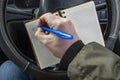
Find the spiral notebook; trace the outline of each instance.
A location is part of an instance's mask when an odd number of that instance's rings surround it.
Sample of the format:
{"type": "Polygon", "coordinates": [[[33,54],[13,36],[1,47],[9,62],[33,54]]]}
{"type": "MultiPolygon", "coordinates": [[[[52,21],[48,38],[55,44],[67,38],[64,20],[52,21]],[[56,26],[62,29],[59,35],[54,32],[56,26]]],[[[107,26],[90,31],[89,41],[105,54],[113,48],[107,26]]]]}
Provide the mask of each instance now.
{"type": "MultiPolygon", "coordinates": [[[[105,46],[102,34],[101,29],[99,24],[97,15],[94,2],[92,1],[89,2],[73,7],[62,10],[59,11],[59,13],[57,12],[54,14],[59,15],[59,14],[63,17],[65,17],[71,20],[74,25],[78,35],[79,35],[80,39],[82,40],[84,44],[87,44],[91,42],[96,42],[104,46],[105,46]]],[[[41,69],[43,69],[47,67],[51,66],[60,62],[60,59],[59,59],[52,54],[49,50],[36,39],[34,35],[37,28],[36,26],[38,26],[38,21],[40,20],[34,20],[34,21],[26,23],[26,28],[33,47],[34,52],[39,65],[41,69]]]]}

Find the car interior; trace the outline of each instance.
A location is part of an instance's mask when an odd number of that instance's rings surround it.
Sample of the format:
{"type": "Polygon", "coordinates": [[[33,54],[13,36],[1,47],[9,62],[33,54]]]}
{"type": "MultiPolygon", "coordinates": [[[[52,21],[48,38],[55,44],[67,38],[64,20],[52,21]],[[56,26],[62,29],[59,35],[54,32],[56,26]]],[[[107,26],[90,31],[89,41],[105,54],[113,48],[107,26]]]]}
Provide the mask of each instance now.
{"type": "MultiPolygon", "coordinates": [[[[0,34],[1,37],[0,42],[1,47],[0,52],[0,64],[9,59],[10,59],[14,62],[25,71],[26,71],[32,74],[33,75],[37,75],[38,78],[39,77],[43,76],[42,77],[42,79],[46,79],[46,75],[50,80],[50,78],[54,80],[54,79],[62,77],[64,80],[66,77],[66,72],[57,70],[55,71],[53,70],[55,67],[45,68],[47,69],[42,70],[37,66],[37,62],[33,53],[32,46],[30,45],[30,41],[26,31],[24,23],[30,20],[37,18],[41,15],[47,12],[53,12],[58,11],[58,10],[67,8],[90,1],[91,0],[45,0],[47,1],[43,3],[44,0],[2,0],[0,4],[1,7],[0,7],[3,12],[0,13],[0,15],[3,15],[0,20],[1,31],[0,34]],[[42,75],[40,76],[38,76],[39,72],[42,75]],[[56,3],[54,6],[53,3],[56,3]],[[53,78],[53,76],[57,76],[53,78]]],[[[119,19],[120,17],[116,17],[120,15],[119,14],[120,5],[117,4],[117,0],[116,1],[116,2],[113,0],[93,0],[95,3],[97,13],[99,21],[104,39],[107,48],[108,48],[115,52],[118,55],[120,55],[120,49],[119,30],[119,19]],[[118,10],[117,8],[118,6],[118,10]],[[112,35],[112,39],[111,37],[112,35]]],[[[59,63],[55,66],[58,67],[59,67],[59,63]]]]}

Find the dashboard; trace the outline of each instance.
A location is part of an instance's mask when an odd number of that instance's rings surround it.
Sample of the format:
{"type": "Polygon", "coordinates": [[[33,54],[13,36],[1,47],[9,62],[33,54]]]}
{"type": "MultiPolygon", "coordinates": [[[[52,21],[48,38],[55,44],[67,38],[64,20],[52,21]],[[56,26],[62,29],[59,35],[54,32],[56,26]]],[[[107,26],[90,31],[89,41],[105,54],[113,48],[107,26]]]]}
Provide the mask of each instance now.
{"type": "MultiPolygon", "coordinates": [[[[55,5],[60,6],[66,6],[64,5],[69,6],[71,4],[77,4],[82,3],[90,0],[64,0],[66,1],[63,0],[9,0],[10,2],[14,2],[17,7],[20,8],[38,8],[39,7],[40,1],[44,2],[43,3],[43,4],[47,4],[49,7],[48,3],[51,4],[55,4],[53,5],[51,6],[57,6],[55,5]],[[61,4],[60,5],[60,3],[61,3],[61,4]]],[[[95,2],[95,4],[99,4],[100,3],[105,2],[105,0],[94,0],[95,2]]]]}
{"type": "Polygon", "coordinates": [[[39,7],[39,4],[40,0],[14,0],[15,4],[18,8],[35,8],[39,7]]]}

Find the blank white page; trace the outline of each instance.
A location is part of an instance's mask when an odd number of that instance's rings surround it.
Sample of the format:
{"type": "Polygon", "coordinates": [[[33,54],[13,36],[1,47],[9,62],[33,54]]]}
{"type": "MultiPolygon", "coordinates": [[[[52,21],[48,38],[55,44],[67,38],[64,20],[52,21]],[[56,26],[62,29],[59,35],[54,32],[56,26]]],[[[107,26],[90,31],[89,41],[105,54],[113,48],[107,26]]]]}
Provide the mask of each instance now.
{"type": "Polygon", "coordinates": [[[98,18],[96,11],[94,2],[93,1],[89,1],[91,2],[88,2],[84,4],[78,6],[63,10],[61,10],[61,12],[65,12],[65,13],[61,15],[68,17],[67,18],[71,20],[74,25],[78,35],[79,35],[80,38],[84,43],[85,44],[92,42],[96,42],[104,46],[105,46],[102,33],[99,23],[98,18]]]}

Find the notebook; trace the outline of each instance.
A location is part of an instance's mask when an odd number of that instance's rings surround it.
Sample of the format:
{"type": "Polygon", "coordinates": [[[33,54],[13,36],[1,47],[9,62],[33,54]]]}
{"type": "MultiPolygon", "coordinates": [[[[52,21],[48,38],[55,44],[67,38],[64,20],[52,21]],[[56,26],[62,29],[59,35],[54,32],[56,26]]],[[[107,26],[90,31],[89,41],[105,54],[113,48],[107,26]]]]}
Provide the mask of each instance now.
{"type": "MultiPolygon", "coordinates": [[[[87,44],[91,42],[96,42],[104,46],[105,46],[102,34],[101,29],[99,24],[97,15],[94,2],[92,1],[89,2],[73,7],[58,11],[60,12],[62,16],[67,18],[71,20],[74,25],[78,35],[85,45],[86,44],[87,44]]],[[[49,50],[36,39],[34,35],[36,30],[37,30],[38,22],[40,20],[34,20],[34,21],[26,23],[26,27],[31,43],[33,47],[34,52],[39,65],[41,69],[43,69],[47,67],[51,66],[60,62],[60,59],[59,59],[52,54],[49,50]]],[[[58,12],[55,13],[57,16],[58,12]]]]}

